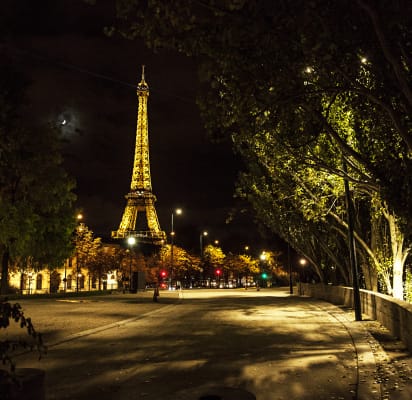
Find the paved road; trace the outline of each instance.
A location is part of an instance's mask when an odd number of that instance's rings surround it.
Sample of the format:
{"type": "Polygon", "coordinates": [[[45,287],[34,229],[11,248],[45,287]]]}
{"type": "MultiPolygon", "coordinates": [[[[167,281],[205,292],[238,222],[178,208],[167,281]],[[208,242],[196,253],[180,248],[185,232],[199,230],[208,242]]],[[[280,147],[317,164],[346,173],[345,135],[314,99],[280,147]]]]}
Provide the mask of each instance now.
{"type": "Polygon", "coordinates": [[[397,397],[388,397],[377,375],[376,358],[377,344],[361,323],[353,321],[352,314],[330,304],[309,298],[290,296],[286,289],[266,290],[259,291],[229,290],[202,290],[184,291],[181,296],[174,292],[162,292],[158,304],[152,302],[150,293],[123,294],[63,301],[51,300],[20,301],[27,315],[31,317],[38,330],[43,332],[50,351],[38,364],[30,354],[18,357],[18,367],[38,367],[46,370],[47,400],[115,399],[120,400],[136,399],[151,400],[237,400],[250,399],[267,400],[358,399],[362,400],[401,399],[407,391],[397,392],[397,397]]]}

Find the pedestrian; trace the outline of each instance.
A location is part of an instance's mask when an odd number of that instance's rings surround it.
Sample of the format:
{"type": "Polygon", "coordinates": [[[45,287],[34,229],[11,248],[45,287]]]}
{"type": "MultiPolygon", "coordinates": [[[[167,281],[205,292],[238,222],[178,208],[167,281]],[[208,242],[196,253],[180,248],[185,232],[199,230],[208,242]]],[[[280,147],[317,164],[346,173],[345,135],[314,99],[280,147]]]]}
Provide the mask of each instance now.
{"type": "Polygon", "coordinates": [[[159,291],[158,285],[156,285],[154,289],[153,300],[153,302],[158,302],[158,298],[160,294],[159,291]]]}

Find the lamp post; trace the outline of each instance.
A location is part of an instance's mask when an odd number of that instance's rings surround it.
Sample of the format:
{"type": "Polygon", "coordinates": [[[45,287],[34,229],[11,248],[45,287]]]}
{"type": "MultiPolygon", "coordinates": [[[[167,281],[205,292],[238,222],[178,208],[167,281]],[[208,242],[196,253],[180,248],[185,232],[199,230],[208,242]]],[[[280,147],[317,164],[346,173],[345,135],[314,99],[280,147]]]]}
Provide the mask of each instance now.
{"type": "Polygon", "coordinates": [[[288,240],[287,247],[288,267],[289,273],[289,290],[290,294],[293,294],[293,287],[292,272],[292,268],[290,256],[290,247],[289,242],[288,240]]]}
{"type": "MultiPolygon", "coordinates": [[[[245,272],[245,290],[247,290],[248,281],[249,275],[249,268],[247,265],[245,272]]],[[[247,244],[246,246],[245,244],[244,249],[245,254],[249,256],[249,252],[250,248],[247,244]]],[[[240,287],[241,285],[241,280],[239,274],[238,276],[238,283],[240,287]]]]}
{"type": "Polygon", "coordinates": [[[203,231],[200,235],[200,256],[202,260],[203,256],[203,237],[207,236],[208,234],[208,232],[207,231],[203,231]]]}
{"type": "MultiPolygon", "coordinates": [[[[304,268],[307,263],[307,260],[304,258],[300,258],[299,261],[299,263],[302,269],[304,268]]],[[[300,281],[302,281],[302,278],[300,278],[300,281]]]]}
{"type": "Polygon", "coordinates": [[[174,229],[174,216],[175,212],[177,216],[182,214],[182,209],[178,208],[171,213],[171,246],[170,271],[169,275],[170,279],[169,286],[169,290],[173,289],[172,288],[173,264],[174,262],[174,238],[175,234],[174,229]]]}
{"type": "MultiPolygon", "coordinates": [[[[202,264],[203,258],[203,237],[208,235],[208,232],[206,231],[204,231],[200,233],[200,260],[202,264]]],[[[203,287],[203,277],[204,279],[203,272],[203,265],[201,268],[201,284],[203,287]]]]}
{"type": "Polygon", "coordinates": [[[77,292],[79,291],[80,287],[80,283],[82,276],[82,274],[83,273],[79,272],[77,274],[77,292]]]}
{"type": "MultiPolygon", "coordinates": [[[[83,219],[83,215],[79,212],[76,216],[76,218],[79,224],[78,223],[77,231],[77,235],[76,252],[76,292],[79,292],[79,277],[81,269],[80,270],[79,255],[80,257],[79,250],[79,244],[81,244],[84,229],[82,224],[81,221],[83,219]]],[[[65,271],[65,278],[64,276],[65,282],[65,288],[67,283],[66,269],[65,271]]]]}
{"type": "MultiPolygon", "coordinates": [[[[263,251],[260,256],[260,259],[262,263],[262,265],[266,262],[267,258],[267,255],[265,251],[263,251]]],[[[263,280],[267,277],[267,275],[265,271],[262,272],[261,270],[262,274],[260,275],[262,278],[262,286],[264,286],[263,284],[263,280]]],[[[257,288],[259,291],[259,280],[257,280],[257,288]]]]}
{"type": "Polygon", "coordinates": [[[127,241],[129,248],[130,255],[129,266],[129,291],[131,294],[132,290],[132,249],[133,247],[136,243],[136,238],[132,236],[128,237],[127,241]]]}

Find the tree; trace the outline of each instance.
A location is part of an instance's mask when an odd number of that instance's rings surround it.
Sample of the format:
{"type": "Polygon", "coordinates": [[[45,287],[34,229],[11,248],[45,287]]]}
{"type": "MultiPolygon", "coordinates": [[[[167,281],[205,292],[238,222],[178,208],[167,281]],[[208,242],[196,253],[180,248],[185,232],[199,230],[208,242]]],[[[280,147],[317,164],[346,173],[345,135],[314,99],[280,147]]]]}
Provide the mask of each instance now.
{"type": "Polygon", "coordinates": [[[210,244],[205,247],[203,253],[203,257],[202,261],[203,269],[203,277],[214,277],[216,270],[220,270],[224,267],[225,255],[220,247],[214,246],[210,244]]]}
{"type": "Polygon", "coordinates": [[[75,224],[73,204],[75,197],[73,193],[74,182],[65,172],[62,165],[61,149],[62,143],[58,131],[50,126],[26,126],[23,105],[24,100],[21,76],[7,66],[7,58],[4,57],[0,66],[0,233],[0,254],[2,258],[0,293],[6,293],[8,289],[8,276],[10,260],[29,259],[32,266],[39,269],[45,265],[52,266],[61,265],[72,250],[71,237],[75,224]]]}
{"type": "Polygon", "coordinates": [[[236,254],[230,253],[226,255],[225,262],[225,267],[229,275],[232,275],[236,277],[236,281],[240,283],[242,276],[247,281],[249,276],[255,275],[259,273],[259,260],[253,258],[249,255],[245,254],[236,254]]]}
{"type": "Polygon", "coordinates": [[[87,265],[89,272],[93,280],[97,279],[98,285],[98,289],[101,290],[103,281],[107,278],[107,274],[110,273],[116,272],[121,268],[119,268],[124,257],[123,252],[116,248],[102,245],[97,248],[97,253],[90,260],[87,265]]]}
{"type": "Polygon", "coordinates": [[[168,278],[170,278],[170,273],[172,274],[171,278],[174,280],[185,281],[191,280],[192,276],[200,271],[199,260],[198,258],[190,254],[184,249],[178,246],[174,245],[173,252],[173,271],[170,270],[171,250],[171,245],[164,245],[161,249],[158,255],[151,258],[150,265],[157,270],[157,274],[161,271],[167,271],[168,278]]]}
{"type": "Polygon", "coordinates": [[[88,226],[83,223],[81,223],[76,226],[74,241],[75,245],[74,254],[78,260],[77,263],[77,268],[88,268],[90,263],[96,258],[98,254],[102,247],[101,238],[95,237],[93,232],[88,226]]]}
{"type": "Polygon", "coordinates": [[[402,299],[403,266],[409,253],[412,221],[412,130],[409,121],[412,108],[411,71],[412,24],[408,16],[412,11],[412,4],[405,0],[373,2],[368,0],[330,2],[323,0],[270,2],[257,0],[248,2],[229,0],[223,2],[184,0],[174,2],[118,0],[119,29],[130,38],[143,37],[152,48],[167,47],[197,58],[204,87],[199,103],[206,126],[213,137],[232,139],[235,150],[245,158],[252,180],[258,181],[263,168],[267,192],[255,195],[254,208],[264,222],[273,228],[279,219],[288,227],[283,236],[290,243],[305,249],[321,280],[328,262],[337,262],[342,278],[348,279],[348,268],[334,256],[334,248],[344,255],[347,224],[334,207],[341,204],[341,196],[331,197],[330,178],[319,186],[327,192],[315,191],[313,175],[317,173],[350,181],[357,196],[357,227],[356,238],[366,280],[376,287],[375,275],[384,279],[389,292],[402,299]],[[279,196],[273,176],[280,171],[267,163],[266,147],[273,148],[273,143],[277,143],[275,156],[282,153],[294,162],[285,165],[306,165],[308,169],[297,173],[291,168],[287,169],[295,185],[295,195],[305,193],[304,202],[286,202],[269,222],[266,211],[275,209],[269,195],[279,196]],[[388,236],[375,241],[383,223],[388,225],[390,233],[390,268],[384,267],[389,254],[373,246],[385,246],[388,236]],[[331,242],[331,231],[338,233],[337,240],[331,242]],[[333,206],[329,211],[326,199],[332,199],[333,206]],[[373,218],[376,212],[381,213],[385,219],[373,218]],[[255,208],[266,204],[271,207],[262,210],[255,208]],[[345,172],[342,167],[343,163],[349,166],[345,172]],[[299,204],[305,207],[302,214],[299,204]]]}

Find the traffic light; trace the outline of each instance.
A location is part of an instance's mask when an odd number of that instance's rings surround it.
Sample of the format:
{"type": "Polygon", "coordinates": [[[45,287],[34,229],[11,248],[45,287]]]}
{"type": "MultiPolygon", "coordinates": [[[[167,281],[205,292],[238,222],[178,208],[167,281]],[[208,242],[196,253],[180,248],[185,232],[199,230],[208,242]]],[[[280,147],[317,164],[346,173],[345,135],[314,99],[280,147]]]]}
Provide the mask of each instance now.
{"type": "Polygon", "coordinates": [[[263,272],[261,275],[262,279],[267,279],[268,276],[266,272],[263,272]]]}
{"type": "Polygon", "coordinates": [[[221,272],[221,271],[222,270],[218,269],[215,271],[216,275],[220,276],[221,272]]]}
{"type": "Polygon", "coordinates": [[[160,276],[163,278],[165,278],[167,276],[167,272],[163,270],[160,272],[160,276]]]}

